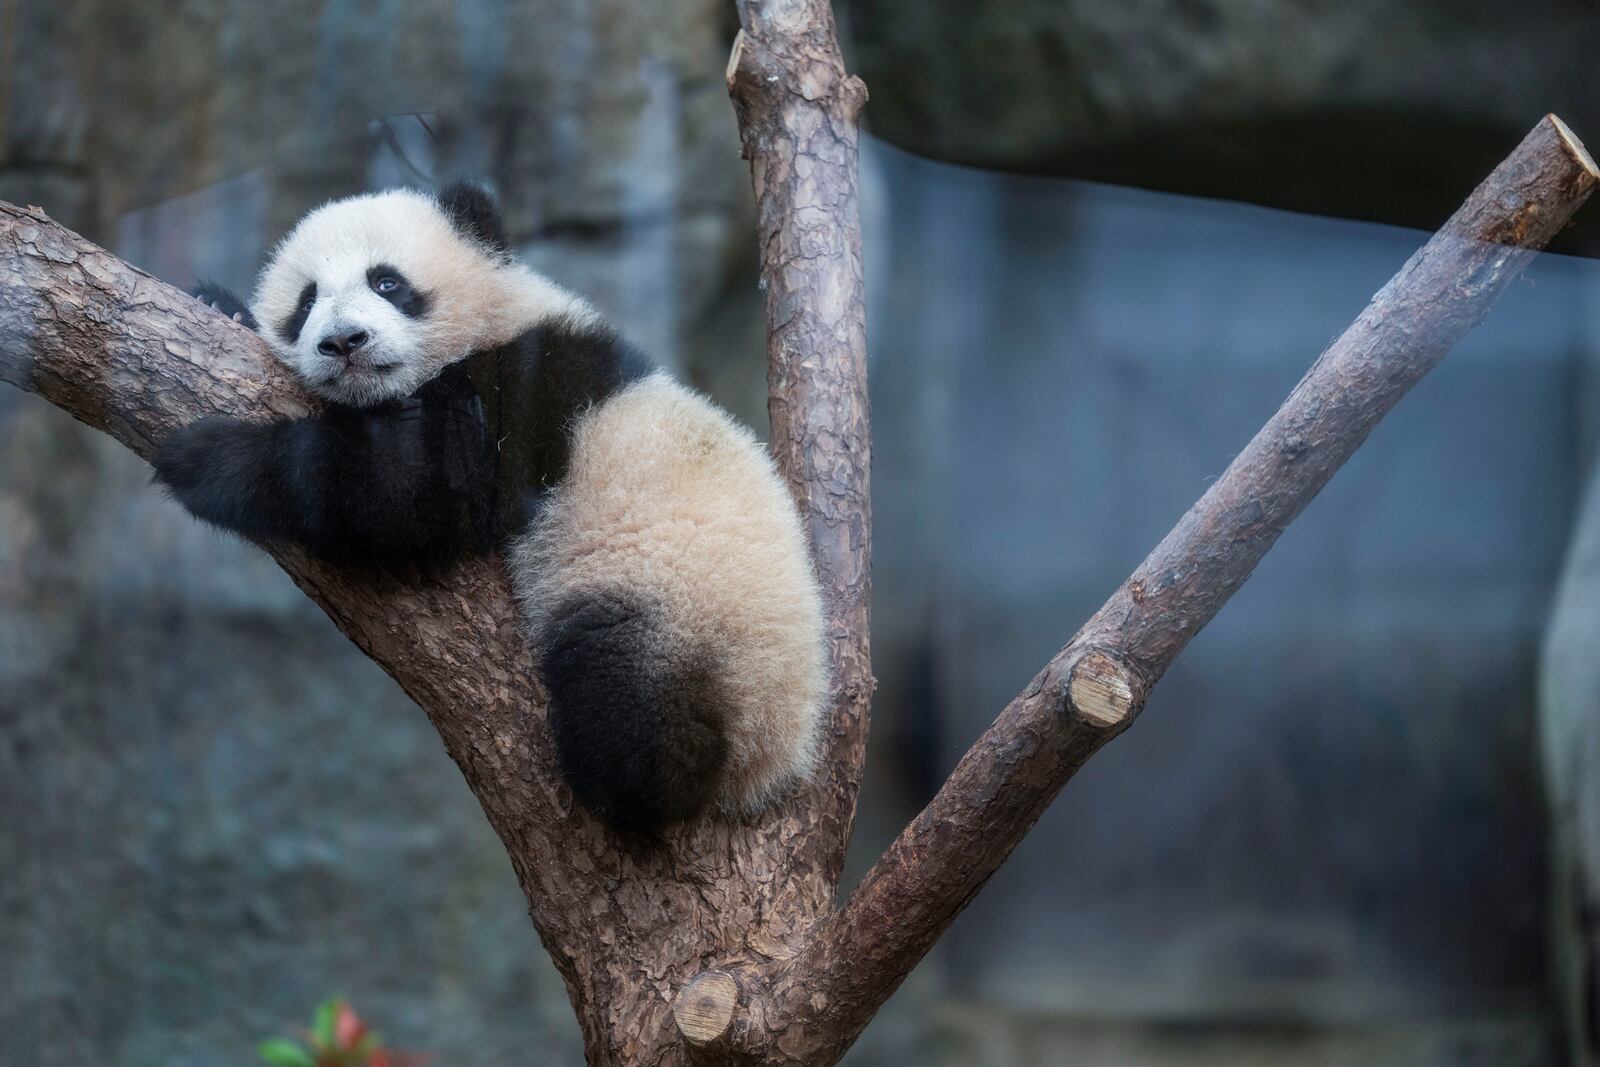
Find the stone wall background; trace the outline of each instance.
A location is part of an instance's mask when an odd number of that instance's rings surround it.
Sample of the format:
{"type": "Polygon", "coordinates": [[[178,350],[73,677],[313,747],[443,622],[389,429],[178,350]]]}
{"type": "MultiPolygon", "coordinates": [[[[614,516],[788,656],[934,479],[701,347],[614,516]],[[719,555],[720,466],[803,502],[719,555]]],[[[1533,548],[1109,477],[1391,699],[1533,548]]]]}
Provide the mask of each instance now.
{"type": "MultiPolygon", "coordinates": [[[[200,527],[149,486],[145,464],[31,396],[0,390],[0,1041],[0,1064],[33,1067],[91,1063],[172,1067],[250,1063],[259,1038],[296,1027],[323,996],[342,992],[398,1046],[431,1049],[442,1064],[574,1063],[582,1053],[561,982],[538,944],[505,855],[421,712],[256,550],[200,527]]],[[[591,297],[664,361],[702,375],[684,353],[715,349],[730,285],[748,292],[744,328],[759,331],[759,301],[741,265],[749,243],[749,186],[722,80],[728,37],[721,0],[652,6],[585,0],[292,0],[269,4],[196,0],[160,5],[88,0],[7,0],[0,4],[0,197],[32,204],[180,286],[206,276],[247,291],[264,250],[313,203],[367,188],[480,176],[501,191],[511,228],[531,261],[591,297]]]]}

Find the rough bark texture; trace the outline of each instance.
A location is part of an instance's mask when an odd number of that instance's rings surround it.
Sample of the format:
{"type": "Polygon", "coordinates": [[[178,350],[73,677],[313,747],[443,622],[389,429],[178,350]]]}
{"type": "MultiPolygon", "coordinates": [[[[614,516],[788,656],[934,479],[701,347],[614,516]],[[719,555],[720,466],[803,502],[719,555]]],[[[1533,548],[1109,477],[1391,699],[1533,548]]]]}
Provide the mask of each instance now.
{"type": "MultiPolygon", "coordinates": [[[[1274,540],[1401,395],[1487,310],[1495,295],[1594,188],[1595,168],[1555,120],[1545,120],[1313,368],[1276,416],[1129,581],[1005,711],[840,910],[833,897],[855,806],[872,684],[867,658],[868,440],[859,230],[856,219],[855,118],[865,92],[840,64],[829,8],[820,0],[749,0],[729,76],[757,192],[769,328],[774,451],[807,516],[826,595],[835,702],[826,766],[815,784],[747,825],[715,820],[680,828],[656,840],[618,839],[576,807],[554,768],[539,691],[498,559],[467,563],[442,580],[354,576],[278,551],[283,567],[426,711],[508,850],[541,938],[567,983],[593,1064],[682,1064],[690,1061],[831,1064],[1007,855],[1078,765],[1130,722],[1167,665],[1238,587],[1274,540]]],[[[255,417],[303,412],[312,406],[253,335],[31,210],[0,204],[0,379],[37,393],[145,456],[174,427],[216,412],[255,417]]]]}

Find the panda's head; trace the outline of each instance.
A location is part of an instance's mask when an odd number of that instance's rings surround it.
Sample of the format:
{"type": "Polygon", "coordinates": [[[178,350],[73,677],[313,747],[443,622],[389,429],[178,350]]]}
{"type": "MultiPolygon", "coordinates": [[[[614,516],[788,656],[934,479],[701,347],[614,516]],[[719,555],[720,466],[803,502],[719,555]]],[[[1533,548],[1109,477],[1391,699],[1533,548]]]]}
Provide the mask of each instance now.
{"type": "Polygon", "coordinates": [[[450,365],[472,353],[510,340],[539,320],[554,315],[593,315],[581,301],[516,262],[510,255],[497,207],[487,192],[463,182],[432,195],[403,188],[329,202],[304,217],[273,252],[258,281],[251,309],[275,354],[321,396],[346,405],[367,406],[409,395],[450,365]]]}

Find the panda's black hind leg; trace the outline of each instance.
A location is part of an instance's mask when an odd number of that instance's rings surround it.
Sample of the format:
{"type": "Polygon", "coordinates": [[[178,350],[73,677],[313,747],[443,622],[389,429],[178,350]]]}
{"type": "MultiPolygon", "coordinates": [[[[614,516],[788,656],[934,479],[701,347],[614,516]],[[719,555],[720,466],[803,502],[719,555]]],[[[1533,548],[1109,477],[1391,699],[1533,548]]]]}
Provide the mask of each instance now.
{"type": "Polygon", "coordinates": [[[539,666],[551,698],[550,723],[561,770],[579,801],[618,829],[646,832],[699,815],[713,798],[728,753],[712,662],[671,637],[654,608],[619,593],[592,593],[558,605],[545,632],[539,666]]]}

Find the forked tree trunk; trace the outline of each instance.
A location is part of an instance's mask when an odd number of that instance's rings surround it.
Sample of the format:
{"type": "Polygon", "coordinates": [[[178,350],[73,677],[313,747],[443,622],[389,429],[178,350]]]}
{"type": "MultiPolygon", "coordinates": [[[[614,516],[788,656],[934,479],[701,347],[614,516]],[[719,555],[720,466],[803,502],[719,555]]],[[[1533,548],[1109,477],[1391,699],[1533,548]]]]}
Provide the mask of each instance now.
{"type": "MultiPolygon", "coordinates": [[[[498,559],[464,563],[443,579],[357,577],[279,550],[276,559],[360,647],[394,676],[430,717],[508,851],[543,943],[566,981],[592,1063],[622,1065],[724,1062],[827,1065],[835,1062],[1085,760],[1130,723],[1173,658],[1238,588],[1273,542],[1405,392],[1486,312],[1503,287],[1570,217],[1600,179],[1582,147],[1553,116],[1541,122],[1316,363],[1266,427],[1110,600],[1003,712],[841,908],[834,901],[859,787],[872,683],[868,661],[869,451],[862,279],[856,186],[856,118],[866,92],[843,68],[826,0],[746,0],[728,77],[755,186],[768,323],[771,436],[778,461],[803,509],[825,591],[834,691],[825,765],[813,784],[747,825],[712,818],[671,832],[659,843],[616,837],[578,808],[556,772],[539,688],[498,559]]],[[[146,457],[171,429],[213,412],[260,418],[315,408],[252,334],[52,222],[40,211],[0,203],[0,378],[39,394],[146,457]]]]}

